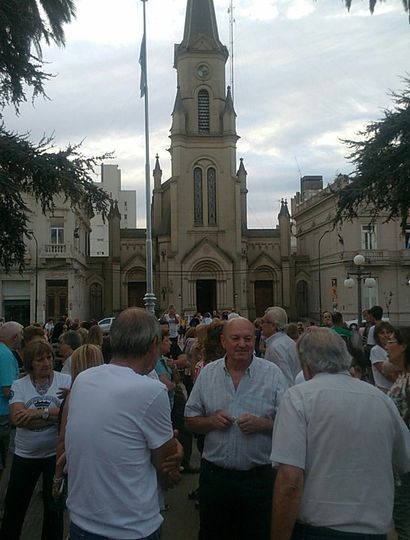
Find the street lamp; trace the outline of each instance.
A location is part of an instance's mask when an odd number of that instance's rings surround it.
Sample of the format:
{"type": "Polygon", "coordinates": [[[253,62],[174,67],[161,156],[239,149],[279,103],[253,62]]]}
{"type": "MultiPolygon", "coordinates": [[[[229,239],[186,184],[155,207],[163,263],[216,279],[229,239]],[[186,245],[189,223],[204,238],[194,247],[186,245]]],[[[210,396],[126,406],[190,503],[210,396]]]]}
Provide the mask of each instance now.
{"type": "Polygon", "coordinates": [[[319,320],[321,323],[322,311],[322,300],[321,279],[321,242],[325,235],[329,233],[331,231],[326,229],[320,237],[318,243],[318,277],[319,299],[319,320]]]}
{"type": "Polygon", "coordinates": [[[371,288],[375,287],[376,282],[369,272],[365,272],[363,266],[365,262],[365,257],[361,254],[357,254],[353,259],[353,263],[357,268],[356,272],[348,272],[347,277],[344,282],[344,287],[351,289],[354,287],[355,283],[354,279],[350,276],[355,276],[357,281],[357,293],[358,327],[360,327],[362,322],[362,282],[366,287],[371,288]]]}
{"type": "Polygon", "coordinates": [[[28,232],[32,237],[34,239],[36,248],[35,265],[35,305],[34,322],[37,322],[37,317],[38,295],[38,242],[33,230],[29,230],[28,232]]]}

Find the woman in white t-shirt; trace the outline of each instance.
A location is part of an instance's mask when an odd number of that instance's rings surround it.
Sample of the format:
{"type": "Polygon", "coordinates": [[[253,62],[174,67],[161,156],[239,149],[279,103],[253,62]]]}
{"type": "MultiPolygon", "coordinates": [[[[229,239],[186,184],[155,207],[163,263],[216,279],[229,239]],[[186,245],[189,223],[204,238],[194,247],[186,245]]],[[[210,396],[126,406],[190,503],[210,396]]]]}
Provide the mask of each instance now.
{"type": "Polygon", "coordinates": [[[24,377],[14,382],[11,388],[10,408],[11,418],[16,427],[15,450],[5,502],[4,516],[0,533],[0,537],[10,540],[19,540],[25,515],[38,479],[42,476],[43,503],[44,507],[43,516],[42,540],[61,540],[63,536],[63,513],[52,501],[52,485],[54,472],[57,440],[57,424],[61,402],[61,395],[70,388],[71,376],[53,371],[53,354],[51,346],[46,341],[36,341],[29,344],[24,351],[24,364],[28,374],[24,377]]]}

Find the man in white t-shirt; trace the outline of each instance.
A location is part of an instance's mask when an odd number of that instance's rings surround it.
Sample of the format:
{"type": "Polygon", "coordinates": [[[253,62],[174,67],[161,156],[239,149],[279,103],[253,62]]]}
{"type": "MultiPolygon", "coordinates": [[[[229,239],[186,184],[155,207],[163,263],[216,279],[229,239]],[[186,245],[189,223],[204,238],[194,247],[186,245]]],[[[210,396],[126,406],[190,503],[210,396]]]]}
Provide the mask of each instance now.
{"type": "Polygon", "coordinates": [[[332,329],[320,328],[303,334],[298,340],[298,352],[307,381],[289,389],[283,397],[274,425],[271,460],[278,469],[274,492],[272,540],[300,540],[327,539],[350,540],[354,539],[385,540],[391,524],[394,496],[394,471],[405,472],[410,470],[410,434],[392,400],[371,385],[350,376],[347,370],[352,362],[345,343],[332,329]]]}
{"type": "Polygon", "coordinates": [[[374,333],[376,324],[382,322],[383,310],[381,306],[373,306],[369,311],[370,318],[371,322],[371,326],[368,333],[367,340],[367,344],[368,350],[376,344],[374,337],[374,333]]]}
{"type": "Polygon", "coordinates": [[[162,521],[158,501],[157,477],[164,488],[176,483],[180,477],[179,469],[182,458],[182,449],[174,437],[170,417],[170,408],[166,387],[161,383],[146,376],[154,367],[158,356],[159,326],[154,316],[142,309],[132,307],[122,312],[113,324],[110,333],[112,345],[112,363],[83,371],[76,379],[71,390],[65,443],[68,471],[68,492],[67,505],[71,517],[70,536],[71,540],[91,537],[96,540],[110,538],[118,540],[158,540],[162,521]]]}

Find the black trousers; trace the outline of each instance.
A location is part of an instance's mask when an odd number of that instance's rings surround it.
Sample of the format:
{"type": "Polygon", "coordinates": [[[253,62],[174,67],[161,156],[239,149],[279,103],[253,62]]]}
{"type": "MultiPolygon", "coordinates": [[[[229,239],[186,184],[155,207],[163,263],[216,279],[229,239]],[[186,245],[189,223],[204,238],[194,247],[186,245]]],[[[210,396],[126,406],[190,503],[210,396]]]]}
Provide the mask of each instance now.
{"type": "Polygon", "coordinates": [[[270,465],[256,467],[248,471],[235,471],[222,468],[202,459],[199,488],[200,516],[200,525],[199,540],[269,540],[270,536],[273,486],[276,472],[270,465]]]}
{"type": "Polygon", "coordinates": [[[55,456],[39,459],[32,459],[24,458],[14,455],[5,502],[4,516],[0,532],[0,539],[5,540],[19,540],[26,512],[38,479],[42,475],[43,482],[42,486],[43,504],[43,522],[41,540],[61,540],[63,536],[63,510],[54,503],[52,496],[52,484],[55,468],[55,456]]]}
{"type": "Polygon", "coordinates": [[[330,528],[318,527],[296,523],[294,529],[291,540],[386,540],[386,535],[354,533],[338,531],[330,528]]]}

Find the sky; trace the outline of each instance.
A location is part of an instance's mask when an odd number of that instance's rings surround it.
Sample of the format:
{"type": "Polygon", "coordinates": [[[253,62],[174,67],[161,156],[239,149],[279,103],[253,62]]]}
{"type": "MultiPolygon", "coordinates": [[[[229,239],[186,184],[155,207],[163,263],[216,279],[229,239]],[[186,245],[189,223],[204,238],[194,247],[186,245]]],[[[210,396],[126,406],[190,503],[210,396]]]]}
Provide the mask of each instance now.
{"type": "MultiPolygon", "coordinates": [[[[388,91],[404,88],[402,77],[410,73],[410,26],[400,0],[378,1],[374,15],[369,15],[368,0],[354,0],[349,14],[342,0],[234,0],[234,73],[235,104],[239,139],[236,157],[242,157],[248,174],[248,226],[252,228],[271,228],[276,226],[281,198],[290,199],[300,188],[300,175],[323,175],[325,185],[333,180],[338,173],[352,173],[353,167],[346,158],[348,150],[340,139],[353,137],[370,122],[382,118],[383,110],[393,104],[388,91]]],[[[56,147],[81,142],[84,154],[99,155],[113,150],[115,158],[108,163],[118,164],[122,174],[122,188],[137,190],[137,227],[145,227],[145,190],[144,103],[139,94],[140,68],[138,63],[142,31],[142,2],[137,0],[76,0],[77,16],[73,23],[65,27],[66,48],[43,47],[46,69],[55,76],[46,84],[47,100],[41,98],[22,106],[18,118],[11,108],[4,115],[7,128],[31,133],[31,140],[38,141],[44,135],[53,135],[56,147]]],[[[158,152],[164,180],[170,177],[169,132],[176,89],[176,72],[173,68],[173,45],[182,41],[187,0],[147,0],[147,20],[151,171],[158,152]]],[[[214,0],[221,42],[229,46],[229,0],[214,0]]],[[[229,81],[229,61],[227,67],[227,85],[229,81]]]]}

